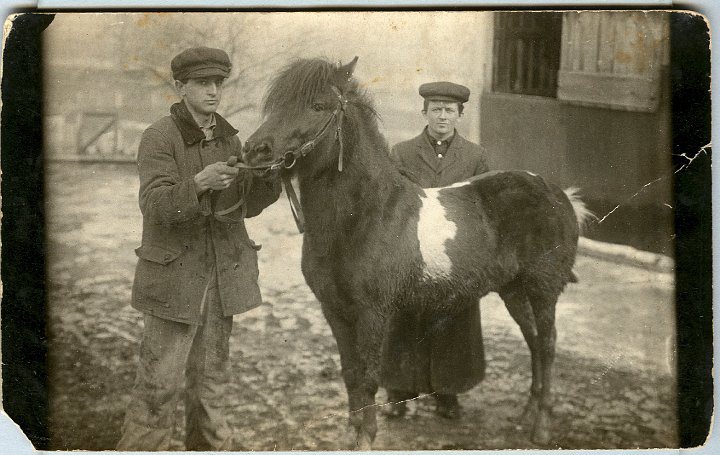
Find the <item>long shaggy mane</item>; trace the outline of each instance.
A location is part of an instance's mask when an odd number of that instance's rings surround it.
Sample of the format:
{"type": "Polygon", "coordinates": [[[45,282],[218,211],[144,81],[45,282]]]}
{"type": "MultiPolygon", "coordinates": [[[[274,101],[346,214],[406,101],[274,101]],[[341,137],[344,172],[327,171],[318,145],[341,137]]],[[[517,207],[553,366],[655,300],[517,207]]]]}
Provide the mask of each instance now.
{"type": "MultiPolygon", "coordinates": [[[[327,90],[329,85],[334,84],[334,75],[340,65],[331,63],[328,59],[318,58],[311,59],[298,59],[292,62],[282,70],[278,74],[272,81],[266,93],[262,110],[264,116],[283,111],[299,112],[310,107],[320,94],[327,90]]],[[[345,94],[350,103],[360,106],[377,117],[372,100],[364,89],[360,88],[356,80],[351,77],[345,89],[345,94]]]]}

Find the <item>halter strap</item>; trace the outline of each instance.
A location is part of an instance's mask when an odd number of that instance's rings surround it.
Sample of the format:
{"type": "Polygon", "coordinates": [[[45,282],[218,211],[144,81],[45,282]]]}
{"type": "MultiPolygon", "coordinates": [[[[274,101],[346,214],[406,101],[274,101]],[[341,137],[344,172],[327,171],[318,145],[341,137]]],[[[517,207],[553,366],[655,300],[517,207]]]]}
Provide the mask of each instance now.
{"type": "Polygon", "coordinates": [[[344,119],[345,109],[347,104],[347,100],[337,87],[333,85],[331,88],[338,98],[339,102],[339,107],[334,111],[337,113],[336,136],[336,140],[339,145],[338,169],[339,173],[343,171],[343,161],[344,151],[342,135],[342,124],[344,119]]]}
{"type": "Polygon", "coordinates": [[[294,166],[298,158],[305,156],[315,149],[315,145],[324,135],[328,130],[333,120],[337,120],[335,137],[339,144],[340,149],[338,166],[338,170],[342,173],[343,163],[343,155],[342,124],[344,119],[345,109],[348,102],[336,86],[331,86],[331,88],[338,98],[339,104],[337,108],[330,114],[321,128],[312,139],[306,142],[296,149],[287,151],[283,155],[272,162],[253,166],[240,162],[234,165],[240,169],[253,170],[263,170],[267,172],[282,168],[289,169],[294,166]]]}
{"type": "Polygon", "coordinates": [[[289,176],[286,173],[281,175],[282,182],[283,184],[296,225],[300,233],[304,233],[305,219],[299,201],[289,176]]]}

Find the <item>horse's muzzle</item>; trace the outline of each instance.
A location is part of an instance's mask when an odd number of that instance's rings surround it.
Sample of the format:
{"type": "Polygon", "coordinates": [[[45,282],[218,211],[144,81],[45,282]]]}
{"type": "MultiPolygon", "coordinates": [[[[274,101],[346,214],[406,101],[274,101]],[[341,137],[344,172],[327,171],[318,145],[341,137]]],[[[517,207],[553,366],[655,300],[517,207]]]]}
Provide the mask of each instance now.
{"type": "Polygon", "coordinates": [[[266,141],[263,141],[259,143],[255,143],[248,140],[243,147],[242,154],[243,161],[247,163],[256,165],[259,163],[264,163],[272,160],[273,156],[272,155],[273,152],[271,144],[266,141]]]}

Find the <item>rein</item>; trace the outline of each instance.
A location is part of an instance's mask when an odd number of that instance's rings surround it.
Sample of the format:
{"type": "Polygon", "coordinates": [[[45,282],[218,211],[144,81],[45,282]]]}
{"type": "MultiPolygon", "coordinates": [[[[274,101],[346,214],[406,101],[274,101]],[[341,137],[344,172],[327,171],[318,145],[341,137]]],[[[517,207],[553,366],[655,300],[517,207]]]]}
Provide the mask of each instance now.
{"type": "MultiPolygon", "coordinates": [[[[344,149],[342,137],[342,125],[345,113],[345,108],[348,102],[343,93],[336,86],[331,86],[333,92],[337,95],[339,104],[312,139],[306,142],[296,149],[286,151],[281,157],[270,163],[253,166],[238,162],[235,167],[248,170],[261,171],[265,174],[282,169],[290,169],[295,166],[298,159],[307,155],[315,149],[316,144],[330,129],[331,124],[335,121],[335,141],[339,143],[338,171],[343,172],[343,161],[344,149]]],[[[288,175],[282,174],[281,179],[290,204],[290,208],[300,233],[304,232],[305,219],[296,193],[288,175]]]]}

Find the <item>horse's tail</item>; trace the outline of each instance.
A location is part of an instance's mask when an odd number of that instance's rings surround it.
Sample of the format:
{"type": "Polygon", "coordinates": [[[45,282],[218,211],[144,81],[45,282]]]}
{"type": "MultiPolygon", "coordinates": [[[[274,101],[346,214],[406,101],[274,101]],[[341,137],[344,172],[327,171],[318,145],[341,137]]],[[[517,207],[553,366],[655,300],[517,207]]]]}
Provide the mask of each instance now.
{"type": "Polygon", "coordinates": [[[597,219],[596,215],[590,211],[580,197],[580,189],[575,187],[571,187],[564,190],[565,193],[573,208],[580,233],[582,233],[587,224],[590,220],[597,219]]]}
{"type": "MultiPolygon", "coordinates": [[[[596,220],[597,218],[595,214],[590,211],[585,203],[580,196],[580,189],[575,187],[571,187],[564,190],[564,192],[572,206],[577,222],[579,233],[581,234],[590,220],[596,220]]],[[[573,272],[571,270],[567,280],[572,283],[576,283],[579,281],[577,275],[573,272]]]]}

